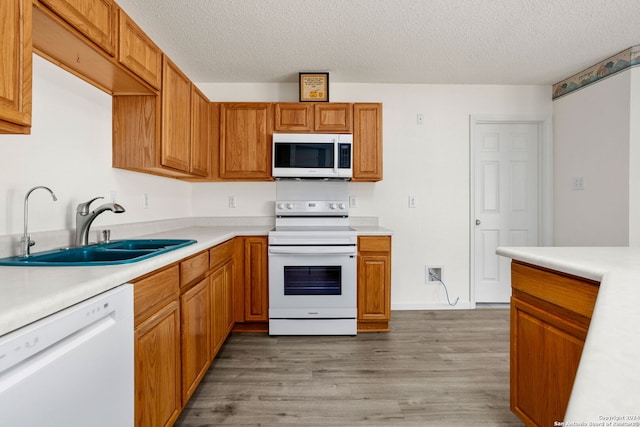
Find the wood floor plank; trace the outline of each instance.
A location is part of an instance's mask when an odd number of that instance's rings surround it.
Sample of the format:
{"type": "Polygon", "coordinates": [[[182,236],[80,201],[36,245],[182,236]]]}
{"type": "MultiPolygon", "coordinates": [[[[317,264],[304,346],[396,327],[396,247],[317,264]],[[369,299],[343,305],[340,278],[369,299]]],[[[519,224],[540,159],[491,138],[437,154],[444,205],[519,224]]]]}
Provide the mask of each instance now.
{"type": "Polygon", "coordinates": [[[266,334],[234,333],[229,338],[175,425],[184,427],[229,426],[517,426],[524,425],[509,411],[509,309],[491,309],[442,311],[393,311],[390,333],[363,333],[355,337],[270,337],[266,334]]]}

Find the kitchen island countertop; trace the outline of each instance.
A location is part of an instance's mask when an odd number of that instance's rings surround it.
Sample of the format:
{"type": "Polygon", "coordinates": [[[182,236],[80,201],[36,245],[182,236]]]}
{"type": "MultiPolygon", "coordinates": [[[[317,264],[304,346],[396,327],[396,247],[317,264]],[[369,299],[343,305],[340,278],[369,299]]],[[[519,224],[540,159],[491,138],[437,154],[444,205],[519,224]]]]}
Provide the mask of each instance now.
{"type": "MultiPolygon", "coordinates": [[[[236,236],[266,236],[273,226],[263,225],[243,226],[196,226],[165,231],[131,238],[158,239],[194,239],[197,243],[145,260],[137,262],[99,267],[0,267],[0,336],[82,301],[170,264],[212,247],[236,236]]],[[[354,226],[359,235],[391,235],[391,230],[375,226],[354,226]]]]}
{"type": "Polygon", "coordinates": [[[592,317],[565,418],[564,425],[587,425],[595,423],[614,421],[638,424],[608,424],[613,425],[640,425],[640,248],[622,247],[501,247],[496,250],[496,254],[533,265],[597,281],[600,285],[592,317]]]}

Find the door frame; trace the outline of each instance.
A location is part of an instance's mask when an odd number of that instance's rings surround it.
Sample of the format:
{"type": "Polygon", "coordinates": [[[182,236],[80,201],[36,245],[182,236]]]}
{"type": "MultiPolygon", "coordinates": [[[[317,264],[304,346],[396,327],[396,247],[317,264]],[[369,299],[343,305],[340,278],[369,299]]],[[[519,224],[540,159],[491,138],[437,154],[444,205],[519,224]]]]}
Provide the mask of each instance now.
{"type": "Polygon", "coordinates": [[[469,291],[471,308],[476,308],[475,257],[475,178],[475,150],[474,143],[477,137],[477,124],[536,124],[538,128],[538,239],[540,246],[551,246],[553,242],[553,152],[552,129],[552,119],[551,115],[530,114],[532,115],[470,115],[470,129],[469,150],[470,154],[469,181],[470,194],[469,221],[469,267],[469,291]]]}

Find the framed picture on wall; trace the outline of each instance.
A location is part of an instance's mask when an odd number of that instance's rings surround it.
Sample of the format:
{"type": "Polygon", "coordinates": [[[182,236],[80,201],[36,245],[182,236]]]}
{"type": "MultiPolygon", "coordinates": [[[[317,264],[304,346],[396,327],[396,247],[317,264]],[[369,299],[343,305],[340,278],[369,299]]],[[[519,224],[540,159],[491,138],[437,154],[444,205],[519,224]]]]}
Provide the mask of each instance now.
{"type": "Polygon", "coordinates": [[[329,102],[329,72],[299,72],[299,98],[300,102],[329,102]]]}

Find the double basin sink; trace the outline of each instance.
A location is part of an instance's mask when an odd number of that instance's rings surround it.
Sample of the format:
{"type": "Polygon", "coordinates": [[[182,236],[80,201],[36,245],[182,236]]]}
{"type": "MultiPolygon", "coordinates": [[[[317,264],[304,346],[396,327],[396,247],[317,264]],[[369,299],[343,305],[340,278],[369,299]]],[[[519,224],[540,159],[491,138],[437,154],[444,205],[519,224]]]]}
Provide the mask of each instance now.
{"type": "Polygon", "coordinates": [[[0,259],[0,266],[97,266],[122,264],[140,261],[174,250],[196,243],[196,240],[170,239],[127,239],[93,245],[60,249],[33,254],[27,257],[18,256],[0,259]]]}

